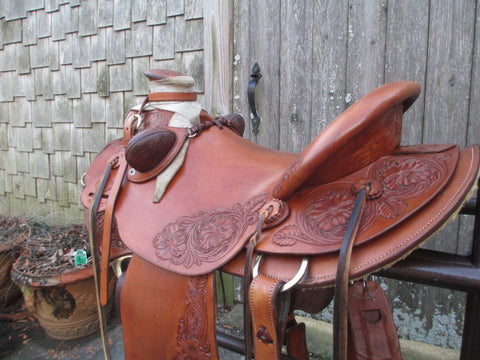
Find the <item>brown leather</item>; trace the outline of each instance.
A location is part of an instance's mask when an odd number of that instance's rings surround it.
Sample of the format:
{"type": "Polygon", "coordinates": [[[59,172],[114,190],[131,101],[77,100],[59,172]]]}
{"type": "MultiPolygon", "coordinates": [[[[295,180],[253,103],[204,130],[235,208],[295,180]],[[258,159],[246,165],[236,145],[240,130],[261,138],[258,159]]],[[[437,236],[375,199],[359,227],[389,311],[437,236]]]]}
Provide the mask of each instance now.
{"type": "MultiPolygon", "coordinates": [[[[451,217],[466,198],[474,185],[478,174],[479,154],[479,146],[471,146],[460,151],[457,166],[449,181],[436,198],[417,211],[414,216],[409,217],[379,236],[354,247],[351,259],[350,274],[351,279],[357,279],[392,264],[406,256],[422,243],[446,221],[451,217]]],[[[338,257],[337,252],[327,252],[310,256],[308,274],[300,281],[299,286],[308,287],[328,286],[335,282],[338,257]]],[[[302,258],[286,255],[264,256],[258,273],[288,281],[297,271],[302,258]]],[[[233,259],[221,268],[228,273],[240,276],[243,271],[243,254],[233,259]]],[[[267,242],[261,242],[257,248],[261,248],[267,242]]]]}
{"type": "Polygon", "coordinates": [[[286,341],[287,353],[289,356],[299,360],[309,360],[306,337],[306,327],[304,323],[299,323],[292,326],[287,329],[286,337],[286,341]]]}
{"type": "MultiPolygon", "coordinates": [[[[155,175],[162,173],[164,167],[152,167],[154,175],[136,183],[130,176],[123,184],[114,210],[113,229],[136,255],[135,265],[129,267],[122,292],[122,320],[127,322],[126,343],[127,359],[136,358],[132,349],[140,344],[152,349],[144,358],[157,358],[154,339],[141,340],[134,327],[138,324],[152,330],[160,321],[159,315],[149,316],[158,308],[149,302],[161,297],[159,287],[168,288],[176,297],[177,302],[165,300],[168,306],[175,310],[189,294],[184,285],[210,275],[218,268],[241,277],[244,272],[244,248],[254,232],[259,234],[255,252],[265,254],[260,266],[259,276],[275,283],[286,282],[294,276],[304,255],[309,259],[308,271],[296,287],[316,289],[334,284],[337,273],[338,254],[351,212],[354,197],[362,187],[367,186],[369,191],[353,248],[348,271],[351,278],[358,278],[398,261],[420,245],[451,216],[467,197],[478,175],[479,147],[474,145],[460,151],[456,145],[426,145],[410,147],[400,146],[402,116],[419,94],[419,85],[411,82],[394,82],[374,90],[352,106],[326,129],[299,155],[264,148],[239,137],[243,129],[236,116],[234,126],[224,126],[204,112],[200,116],[200,125],[196,124],[189,131],[196,136],[190,139],[183,164],[170,182],[159,202],[153,202],[156,183],[155,175]],[[267,221],[259,233],[256,228],[262,213],[274,208],[277,216],[267,221]],[[134,300],[139,292],[145,295],[140,303],[134,300]]],[[[167,127],[173,113],[157,109],[151,111],[129,112],[124,129],[125,138],[112,143],[97,157],[85,177],[86,186],[81,200],[87,207],[108,159],[131,142],[142,145],[142,132],[167,127]]],[[[178,73],[151,71],[146,76],[153,81],[183,75],[178,73]]],[[[173,310],[172,319],[163,329],[179,329],[180,311],[173,310]]],[[[164,157],[165,150],[146,159],[147,167],[164,157]]],[[[163,346],[175,350],[175,340],[171,334],[163,346]]],[[[209,286],[205,296],[213,303],[213,289],[209,286]]],[[[99,211],[105,210],[105,201],[101,202],[99,211]]],[[[209,312],[209,323],[214,319],[214,313],[209,312]]],[[[103,195],[106,199],[110,196],[107,189],[103,195]]],[[[175,355],[164,353],[167,359],[175,355]]]]}
{"type": "MultiPolygon", "coordinates": [[[[253,279],[250,287],[248,301],[250,305],[254,351],[254,359],[263,359],[280,360],[281,348],[285,331],[285,321],[288,314],[290,300],[288,293],[282,295],[281,290],[284,282],[265,276],[258,276],[253,279]]],[[[247,359],[251,358],[247,355],[247,359]]]]}
{"type": "Polygon", "coordinates": [[[401,360],[402,358],[400,346],[388,299],[379,284],[371,280],[354,282],[349,288],[348,296],[349,300],[348,315],[350,331],[349,344],[349,360],[401,360]]]}
{"type": "Polygon", "coordinates": [[[151,264],[134,254],[126,273],[121,293],[121,314],[125,355],[125,359],[218,359],[215,322],[216,307],[214,274],[193,277],[174,274],[151,264]]]}
{"type": "Polygon", "coordinates": [[[188,92],[162,92],[160,93],[149,93],[148,98],[149,102],[160,101],[194,101],[198,98],[196,93],[188,92]]]}

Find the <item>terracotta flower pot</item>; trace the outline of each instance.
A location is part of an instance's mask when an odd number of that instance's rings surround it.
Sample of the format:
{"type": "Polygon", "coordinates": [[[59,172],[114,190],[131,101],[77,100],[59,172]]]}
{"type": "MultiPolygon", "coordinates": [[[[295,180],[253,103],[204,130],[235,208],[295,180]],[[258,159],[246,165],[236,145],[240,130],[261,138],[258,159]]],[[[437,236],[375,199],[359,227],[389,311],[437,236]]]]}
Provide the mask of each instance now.
{"type": "MultiPolygon", "coordinates": [[[[92,266],[56,275],[32,275],[20,269],[19,263],[24,261],[23,257],[29,254],[24,254],[14,263],[12,271],[12,278],[22,290],[28,310],[33,314],[50,337],[61,340],[69,340],[87,336],[96,332],[99,328],[94,279],[92,266]]],[[[112,299],[115,286],[116,278],[112,271],[109,278],[109,299],[112,299]]],[[[110,314],[113,301],[110,301],[105,314],[110,314]]]]}

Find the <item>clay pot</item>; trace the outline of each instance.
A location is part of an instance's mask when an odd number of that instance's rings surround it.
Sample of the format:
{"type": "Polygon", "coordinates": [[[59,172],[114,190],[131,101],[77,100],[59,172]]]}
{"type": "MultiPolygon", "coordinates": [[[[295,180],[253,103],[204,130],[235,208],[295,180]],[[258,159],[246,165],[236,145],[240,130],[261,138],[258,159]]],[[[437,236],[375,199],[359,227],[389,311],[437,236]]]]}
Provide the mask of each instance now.
{"type": "MultiPolygon", "coordinates": [[[[18,269],[23,257],[29,254],[23,254],[14,264],[12,270],[12,279],[21,288],[28,310],[33,314],[50,337],[60,340],[71,340],[91,335],[99,330],[99,323],[96,299],[95,286],[92,266],[56,275],[32,275],[18,269]]],[[[111,270],[109,278],[109,299],[113,299],[116,278],[111,270]]],[[[113,301],[109,301],[105,312],[109,317],[113,301]]]]}

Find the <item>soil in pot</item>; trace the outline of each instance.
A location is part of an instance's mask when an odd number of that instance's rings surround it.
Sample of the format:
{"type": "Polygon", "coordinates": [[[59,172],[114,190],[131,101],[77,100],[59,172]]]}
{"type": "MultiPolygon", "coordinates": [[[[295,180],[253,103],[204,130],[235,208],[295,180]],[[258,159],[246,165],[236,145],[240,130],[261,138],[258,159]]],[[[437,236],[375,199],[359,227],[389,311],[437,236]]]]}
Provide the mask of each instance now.
{"type": "MultiPolygon", "coordinates": [[[[53,338],[63,340],[75,339],[95,333],[99,328],[93,270],[88,242],[88,233],[84,225],[56,226],[50,226],[40,223],[31,223],[31,233],[26,243],[27,249],[14,264],[12,272],[12,278],[22,290],[27,307],[35,316],[48,335],[53,338]],[[75,265],[75,253],[79,249],[87,251],[87,264],[75,265]]],[[[116,279],[112,272],[110,279],[110,299],[112,298],[116,279]]],[[[106,312],[110,314],[110,304],[106,312]]]]}

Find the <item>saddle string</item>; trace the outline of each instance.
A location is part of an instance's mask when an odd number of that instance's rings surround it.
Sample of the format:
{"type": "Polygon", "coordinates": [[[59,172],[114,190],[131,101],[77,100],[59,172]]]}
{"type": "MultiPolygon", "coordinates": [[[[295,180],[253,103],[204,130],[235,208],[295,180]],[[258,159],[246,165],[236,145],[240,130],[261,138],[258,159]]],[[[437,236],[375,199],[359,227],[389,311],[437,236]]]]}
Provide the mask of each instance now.
{"type": "Polygon", "coordinates": [[[334,297],[333,334],[333,360],[347,360],[348,324],[348,295],[349,273],[351,255],[354,242],[360,223],[368,190],[366,186],[362,186],[360,190],[357,194],[352,213],[348,225],[346,233],[344,237],[340,251],[335,284],[334,297]]]}
{"type": "Polygon", "coordinates": [[[245,266],[243,274],[243,333],[245,345],[245,359],[252,359],[252,320],[250,314],[250,309],[248,301],[248,293],[252,279],[253,252],[256,247],[262,231],[262,229],[269,214],[269,210],[266,210],[260,214],[255,231],[250,237],[245,258],[245,266]]]}
{"type": "Polygon", "coordinates": [[[99,265],[100,261],[97,249],[98,243],[96,236],[96,223],[98,208],[107,182],[111,171],[113,167],[113,162],[108,162],[102,179],[94,194],[89,207],[88,225],[90,247],[92,255],[92,262],[94,275],[94,279],[96,291],[97,308],[102,345],[105,359],[110,360],[111,356],[110,348],[108,343],[108,339],[106,323],[106,315],[100,301],[100,270],[99,265]]]}

